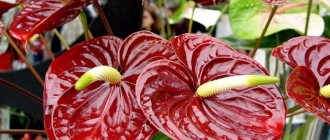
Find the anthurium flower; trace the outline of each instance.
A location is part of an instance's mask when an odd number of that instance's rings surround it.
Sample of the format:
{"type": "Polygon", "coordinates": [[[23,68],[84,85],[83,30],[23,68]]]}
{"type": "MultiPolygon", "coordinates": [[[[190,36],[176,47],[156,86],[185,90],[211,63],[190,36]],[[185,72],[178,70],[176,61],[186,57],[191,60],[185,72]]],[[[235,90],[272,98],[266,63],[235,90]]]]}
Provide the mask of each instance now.
{"type": "Polygon", "coordinates": [[[283,127],[285,123],[286,107],[281,95],[276,86],[272,84],[279,79],[267,77],[268,73],[263,67],[251,58],[236,51],[224,43],[213,38],[204,35],[184,34],[170,39],[171,45],[180,63],[169,60],[162,60],[156,61],[148,65],[141,73],[136,84],[136,94],[141,108],[148,119],[155,127],[165,134],[174,139],[275,139],[279,139],[282,135],[283,127]]]}
{"type": "Polygon", "coordinates": [[[35,34],[39,34],[49,30],[51,30],[57,27],[74,19],[80,12],[80,11],[90,3],[91,3],[91,0],[32,0],[27,3],[23,9],[14,19],[9,29],[12,36],[24,42],[25,42],[31,37],[35,34]]]}
{"type": "Polygon", "coordinates": [[[2,22],[1,21],[1,20],[3,13],[7,12],[8,10],[18,5],[17,3],[7,3],[9,2],[0,1],[0,36],[4,30],[5,27],[4,26],[2,22]]]}
{"type": "Polygon", "coordinates": [[[45,81],[44,100],[44,109],[45,129],[50,139],[105,139],[109,140],[122,139],[150,139],[157,131],[147,120],[136,101],[135,88],[135,83],[139,74],[148,63],[165,58],[175,60],[174,52],[167,46],[168,41],[150,32],[141,31],[131,35],[122,42],[119,38],[106,36],[93,39],[75,46],[57,58],[50,66],[46,75],[45,81]]]}
{"type": "Polygon", "coordinates": [[[304,37],[297,37],[289,40],[273,50],[272,55],[278,59],[293,67],[294,68],[289,77],[286,85],[287,91],[288,96],[296,102],[302,107],[306,110],[314,114],[325,121],[330,123],[329,96],[329,90],[327,86],[330,82],[330,63],[329,59],[330,43],[330,39],[325,38],[321,37],[311,36],[306,36],[304,37]]]}

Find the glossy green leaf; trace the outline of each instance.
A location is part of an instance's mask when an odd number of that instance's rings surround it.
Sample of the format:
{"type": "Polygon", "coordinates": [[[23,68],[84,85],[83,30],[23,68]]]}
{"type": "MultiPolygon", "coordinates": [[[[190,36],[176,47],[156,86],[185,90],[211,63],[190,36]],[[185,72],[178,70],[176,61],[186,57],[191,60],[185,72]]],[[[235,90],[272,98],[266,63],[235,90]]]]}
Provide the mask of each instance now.
{"type": "MultiPolygon", "coordinates": [[[[228,44],[237,49],[253,49],[256,45],[257,40],[256,39],[252,40],[247,40],[239,39],[238,37],[230,36],[228,37],[222,38],[222,40],[226,42],[228,44]]],[[[263,42],[261,43],[260,48],[264,49],[271,50],[277,46],[277,42],[275,40],[277,35],[275,33],[264,38],[263,42]]],[[[299,35],[296,31],[292,30],[284,30],[277,33],[278,34],[279,44],[281,44],[287,41],[291,38],[299,36],[299,35]]]]}
{"type": "Polygon", "coordinates": [[[307,136],[309,128],[310,128],[311,124],[316,117],[314,116],[309,116],[304,124],[299,127],[293,131],[290,135],[286,136],[284,136],[283,140],[307,140],[307,136]]]}
{"type": "Polygon", "coordinates": [[[159,131],[152,139],[153,140],[173,140],[167,136],[159,131]]]}
{"type": "Polygon", "coordinates": [[[325,29],[323,33],[323,37],[324,36],[328,38],[330,38],[330,16],[327,16],[323,17],[323,18],[325,22],[325,29]]]}
{"type": "MultiPolygon", "coordinates": [[[[231,26],[233,31],[236,36],[242,39],[255,39],[259,38],[260,34],[261,34],[264,27],[269,16],[271,11],[271,7],[266,3],[260,0],[230,0],[229,15],[231,26]]],[[[273,19],[266,33],[266,36],[273,34],[280,31],[288,29],[292,29],[296,31],[301,34],[304,32],[306,17],[306,12],[305,11],[297,13],[291,13],[275,14],[273,19]]],[[[309,27],[308,31],[309,35],[319,36],[323,33],[324,27],[324,23],[323,19],[319,15],[311,14],[309,27]]]]}

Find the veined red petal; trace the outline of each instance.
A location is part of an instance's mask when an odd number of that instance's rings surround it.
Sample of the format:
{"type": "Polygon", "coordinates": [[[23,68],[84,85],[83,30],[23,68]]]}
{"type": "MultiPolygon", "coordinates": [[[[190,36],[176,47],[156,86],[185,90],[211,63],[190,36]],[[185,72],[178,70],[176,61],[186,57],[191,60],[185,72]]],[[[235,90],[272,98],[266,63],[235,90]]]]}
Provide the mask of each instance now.
{"type": "MultiPolygon", "coordinates": [[[[68,51],[57,58],[50,66],[46,75],[44,95],[44,109],[45,129],[49,138],[51,139],[74,138],[82,137],[84,132],[87,135],[91,135],[92,131],[87,129],[91,127],[93,123],[83,126],[83,124],[87,122],[74,123],[75,119],[74,115],[77,115],[83,111],[87,110],[92,111],[93,107],[104,103],[104,97],[109,95],[103,95],[102,90],[112,93],[115,89],[108,87],[104,89],[102,87],[108,86],[108,84],[104,82],[96,83],[85,90],[80,92],[76,91],[72,88],[79,77],[85,72],[94,67],[102,65],[113,66],[111,67],[118,68],[117,55],[118,48],[122,42],[120,39],[113,37],[101,37],[89,41],[81,43],[73,47],[68,51]],[[65,106],[69,108],[64,112],[60,112],[64,110],[62,105],[65,101],[70,102],[65,106]],[[82,103],[82,101],[94,101],[98,100],[97,104],[92,104],[82,103]],[[95,88],[94,93],[87,90],[92,89],[95,88]],[[92,97],[88,100],[86,95],[90,95],[92,97]],[[103,85],[99,87],[96,85],[103,85]],[[72,98],[78,96],[76,99],[72,98]],[[86,108],[88,105],[92,106],[86,108]],[[82,105],[80,107],[76,105],[82,105]],[[82,127],[79,129],[76,127],[82,127]]],[[[86,115],[94,114],[94,120],[99,113],[104,113],[105,108],[95,112],[84,112],[87,114],[80,116],[80,122],[85,118],[89,119],[86,115]]],[[[103,127],[96,128],[95,136],[101,136],[99,129],[103,127]]],[[[100,122],[104,122],[99,120],[98,120],[100,122]]]]}
{"type": "Polygon", "coordinates": [[[292,99],[302,107],[308,111],[314,114],[320,118],[328,123],[330,123],[330,103],[329,99],[326,98],[320,95],[319,90],[320,89],[319,84],[317,78],[314,74],[308,67],[302,66],[298,66],[294,68],[289,77],[286,85],[288,96],[292,99]]]}
{"type": "Polygon", "coordinates": [[[90,40],[77,45],[56,59],[51,65],[46,76],[46,83],[44,95],[45,100],[44,104],[45,126],[50,139],[149,139],[158,131],[150,124],[137,103],[135,91],[135,84],[137,75],[142,71],[143,66],[155,60],[163,59],[174,55],[166,45],[160,44],[158,45],[160,37],[149,32],[142,31],[133,34],[123,41],[115,37],[102,37],[90,40]],[[101,65],[111,66],[119,70],[123,75],[120,84],[111,85],[107,82],[101,81],[97,81],[81,91],[77,91],[73,88],[74,84],[81,75],[92,68],[101,65]],[[136,59],[132,56],[137,55],[136,59]],[[143,44],[138,42],[142,40],[143,44]]]}
{"type": "Polygon", "coordinates": [[[164,39],[161,37],[151,32],[147,31],[140,31],[134,33],[126,38],[123,43],[119,50],[119,54],[121,54],[118,59],[120,64],[123,75],[123,81],[133,81],[135,82],[138,76],[145,66],[151,62],[157,60],[164,59],[177,60],[173,51],[168,45],[169,41],[164,39]]]}
{"type": "Polygon", "coordinates": [[[39,34],[53,29],[57,27],[74,19],[80,12],[80,11],[90,3],[90,0],[71,0],[67,3],[63,3],[59,0],[31,0],[15,18],[10,27],[9,26],[9,31],[13,37],[17,38],[23,42],[25,42],[31,37],[35,34],[39,34]]]}
{"type": "Polygon", "coordinates": [[[330,39],[329,39],[322,37],[310,36],[307,36],[303,37],[298,37],[291,39],[288,41],[279,46],[273,50],[272,55],[278,59],[293,67],[300,66],[305,66],[311,69],[315,75],[318,80],[319,84],[319,86],[324,86],[327,81],[329,81],[328,78],[330,75],[330,56],[328,52],[330,52],[330,39]]]}
{"type": "Polygon", "coordinates": [[[196,89],[202,84],[208,81],[220,78],[234,75],[251,74],[258,74],[263,75],[267,74],[264,68],[254,60],[235,51],[220,41],[210,37],[199,35],[185,34],[172,39],[171,43],[181,63],[174,62],[169,60],[162,60],[154,62],[147,66],[140,75],[137,81],[136,91],[139,103],[148,120],[162,132],[174,139],[246,139],[250,138],[263,139],[278,139],[282,136],[282,132],[285,122],[286,109],[284,101],[280,93],[275,85],[241,88],[234,89],[208,98],[201,98],[196,93],[196,89]]]}

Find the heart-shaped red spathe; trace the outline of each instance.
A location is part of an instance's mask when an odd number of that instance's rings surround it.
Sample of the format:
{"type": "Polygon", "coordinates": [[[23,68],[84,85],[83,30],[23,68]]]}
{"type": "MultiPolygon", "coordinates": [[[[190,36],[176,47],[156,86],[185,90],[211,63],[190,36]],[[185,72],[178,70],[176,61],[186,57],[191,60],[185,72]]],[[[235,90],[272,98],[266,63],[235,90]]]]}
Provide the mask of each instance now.
{"type": "Polygon", "coordinates": [[[252,59],[237,52],[224,43],[213,38],[202,35],[185,34],[171,39],[171,45],[174,49],[180,63],[169,60],[162,60],[154,62],[148,65],[139,76],[136,86],[136,92],[140,106],[148,119],[154,126],[165,134],[174,139],[274,139],[278,139],[282,136],[282,132],[285,121],[286,109],[284,101],[280,93],[275,85],[241,88],[234,89],[208,98],[201,98],[196,93],[196,89],[205,82],[224,77],[236,75],[249,74],[259,74],[263,75],[267,74],[264,68],[252,59]]]}
{"type": "Polygon", "coordinates": [[[17,38],[23,42],[25,42],[31,37],[35,34],[40,34],[46,31],[52,30],[57,27],[74,19],[80,12],[85,7],[92,1],[90,0],[70,0],[66,3],[64,3],[60,0],[30,0],[23,9],[14,19],[9,29],[9,31],[13,37],[17,38]]]}
{"type": "Polygon", "coordinates": [[[330,39],[325,38],[321,37],[309,36],[299,37],[291,39],[280,46],[274,49],[272,53],[276,58],[294,67],[294,71],[290,75],[287,82],[287,92],[288,96],[300,105],[305,109],[313,113],[322,119],[329,123],[330,123],[330,118],[327,117],[330,113],[327,108],[330,104],[328,103],[329,99],[324,98],[319,92],[320,87],[330,84],[330,57],[328,52],[330,51],[330,39]]]}
{"type": "Polygon", "coordinates": [[[141,31],[131,35],[122,42],[120,39],[113,37],[101,37],[77,45],[56,59],[50,66],[46,76],[44,96],[44,106],[45,128],[50,139],[146,139],[150,139],[157,131],[147,120],[142,111],[137,103],[134,89],[136,80],[143,67],[150,62],[166,58],[174,60],[174,53],[167,45],[168,41],[156,35],[149,32],[141,31]],[[73,86],[79,77],[90,69],[102,65],[107,65],[118,69],[122,74],[122,78],[120,84],[111,85],[107,82],[101,81],[96,82],[81,91],[76,91],[73,86]]]}
{"type": "Polygon", "coordinates": [[[279,46],[273,50],[272,55],[278,59],[293,67],[300,66],[305,66],[312,70],[318,80],[320,87],[324,86],[326,83],[330,83],[329,79],[330,71],[330,56],[328,52],[330,51],[330,39],[322,37],[312,36],[307,36],[303,37],[298,37],[291,39],[279,46]]]}
{"type": "Polygon", "coordinates": [[[317,79],[313,72],[307,67],[303,66],[298,66],[294,68],[289,77],[286,85],[288,96],[295,101],[306,110],[316,115],[321,119],[325,121],[330,124],[330,110],[329,112],[330,104],[330,100],[322,96],[320,96],[319,89],[319,84],[317,79]]]}

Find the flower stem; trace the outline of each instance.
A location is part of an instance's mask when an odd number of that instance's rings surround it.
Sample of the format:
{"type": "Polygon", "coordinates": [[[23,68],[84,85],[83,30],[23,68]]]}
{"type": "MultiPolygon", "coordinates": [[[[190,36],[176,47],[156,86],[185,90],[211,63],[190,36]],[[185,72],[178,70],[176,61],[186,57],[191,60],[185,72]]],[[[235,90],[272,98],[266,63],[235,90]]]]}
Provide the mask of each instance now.
{"type": "Polygon", "coordinates": [[[86,12],[81,11],[80,14],[80,20],[82,24],[85,37],[85,40],[89,40],[93,38],[92,34],[90,33],[89,28],[87,21],[87,17],[85,13],[86,12]]]}
{"type": "Polygon", "coordinates": [[[55,29],[53,31],[56,36],[57,36],[61,43],[66,49],[67,50],[71,49],[70,48],[67,42],[66,42],[58,31],[59,30],[55,29]]]}
{"type": "Polygon", "coordinates": [[[287,111],[288,115],[290,113],[292,113],[302,108],[300,107],[302,106],[297,105],[296,106],[289,108],[287,111]]]}
{"type": "Polygon", "coordinates": [[[301,111],[297,111],[289,114],[285,117],[293,117],[293,116],[301,114],[306,112],[306,110],[299,110],[301,111]]]}
{"type": "Polygon", "coordinates": [[[113,36],[114,35],[110,26],[107,20],[103,10],[98,1],[99,0],[93,0],[93,3],[97,10],[106,29],[107,33],[109,36],[113,36]]]}
{"type": "Polygon", "coordinates": [[[309,0],[307,12],[307,14],[305,26],[305,30],[304,35],[306,36],[308,33],[309,22],[311,13],[311,11],[313,0],[309,0]]]}
{"type": "MultiPolygon", "coordinates": [[[[162,37],[166,37],[166,36],[165,33],[166,35],[165,30],[165,24],[163,20],[164,14],[163,16],[163,12],[160,12],[159,21],[160,21],[161,29],[161,35],[162,37]]],[[[160,10],[162,6],[162,0],[157,0],[157,6],[160,10]]]]}
{"type": "Polygon", "coordinates": [[[33,134],[46,134],[44,130],[40,130],[24,129],[0,129],[0,134],[26,134],[24,133],[33,134]]]}
{"type": "Polygon", "coordinates": [[[229,6],[227,5],[225,5],[221,11],[219,18],[217,20],[215,25],[210,27],[209,32],[208,30],[208,35],[212,35],[213,31],[214,31],[216,26],[219,21],[220,23],[222,16],[223,18],[224,13],[227,12],[228,8],[229,10],[229,6]]]}
{"type": "Polygon", "coordinates": [[[43,36],[44,35],[40,35],[40,38],[46,49],[46,50],[47,53],[53,62],[55,59],[55,57],[49,46],[48,42],[46,40],[43,36]]]}
{"type": "Polygon", "coordinates": [[[191,33],[192,32],[193,20],[194,15],[196,7],[196,4],[194,4],[192,14],[190,20],[189,19],[188,33],[191,33]]]}
{"type": "Polygon", "coordinates": [[[33,66],[27,59],[25,56],[15,43],[12,39],[8,34],[7,31],[3,31],[5,32],[3,33],[7,38],[12,47],[14,48],[17,53],[23,60],[29,69],[37,80],[41,85],[42,87],[44,84],[44,82],[40,75],[38,73],[33,66]]]}
{"type": "Polygon", "coordinates": [[[33,94],[25,89],[22,88],[4,79],[0,78],[0,84],[4,86],[12,89],[17,91],[17,92],[22,94],[30,98],[38,103],[42,104],[41,105],[43,104],[43,100],[39,97],[33,94]]]}
{"type": "Polygon", "coordinates": [[[275,14],[278,7],[278,5],[275,5],[272,9],[271,13],[268,18],[268,20],[265,26],[259,39],[257,42],[256,46],[255,47],[251,52],[249,56],[253,58],[256,52],[260,46],[264,37],[271,22],[273,17],[275,14]]]}
{"type": "Polygon", "coordinates": [[[284,133],[283,139],[289,139],[292,127],[292,124],[293,118],[291,117],[290,116],[288,124],[285,126],[287,126],[284,133]]]}
{"type": "Polygon", "coordinates": [[[168,9],[167,0],[163,0],[163,1],[165,12],[166,21],[167,35],[169,38],[172,34],[171,29],[169,21],[169,16],[168,9]]]}

